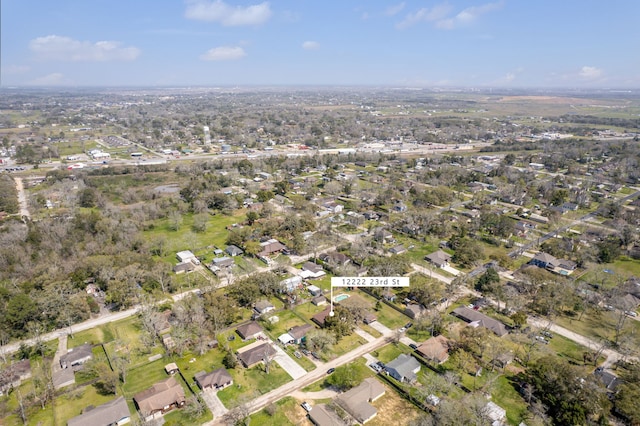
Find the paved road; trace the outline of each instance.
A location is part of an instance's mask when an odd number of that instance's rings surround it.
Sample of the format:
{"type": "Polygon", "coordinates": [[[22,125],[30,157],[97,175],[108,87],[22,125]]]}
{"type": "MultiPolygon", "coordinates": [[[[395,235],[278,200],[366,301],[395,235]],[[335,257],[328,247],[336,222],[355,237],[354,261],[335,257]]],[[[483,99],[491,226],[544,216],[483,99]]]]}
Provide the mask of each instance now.
{"type": "MultiPolygon", "coordinates": [[[[259,411],[268,405],[286,396],[292,395],[296,391],[308,385],[317,381],[326,376],[326,371],[330,368],[334,368],[352,361],[391,342],[393,333],[391,332],[361,346],[346,354],[324,364],[324,366],[307,373],[304,376],[287,383],[272,391],[260,396],[248,403],[248,412],[253,413],[259,411]]],[[[224,424],[224,419],[220,418],[216,418],[206,425],[213,425],[224,424]]]]}

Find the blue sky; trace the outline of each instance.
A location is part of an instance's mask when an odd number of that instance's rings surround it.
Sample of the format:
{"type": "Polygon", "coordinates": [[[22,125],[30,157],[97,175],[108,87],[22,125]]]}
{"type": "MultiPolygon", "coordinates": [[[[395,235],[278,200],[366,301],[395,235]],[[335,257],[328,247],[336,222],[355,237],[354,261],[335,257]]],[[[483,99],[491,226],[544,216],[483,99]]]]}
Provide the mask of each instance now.
{"type": "Polygon", "coordinates": [[[372,85],[423,87],[551,87],[640,88],[640,0],[485,0],[404,1],[352,0],[113,0],[1,0],[1,66],[3,87],[18,85],[105,86],[372,85]]]}

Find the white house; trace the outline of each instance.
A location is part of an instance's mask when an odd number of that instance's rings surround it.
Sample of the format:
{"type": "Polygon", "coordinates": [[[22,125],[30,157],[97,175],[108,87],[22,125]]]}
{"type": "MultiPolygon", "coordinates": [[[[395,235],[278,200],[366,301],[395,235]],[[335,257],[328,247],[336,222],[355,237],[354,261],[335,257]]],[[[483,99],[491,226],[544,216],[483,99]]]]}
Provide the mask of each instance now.
{"type": "Polygon", "coordinates": [[[194,254],[189,250],[184,250],[186,251],[181,251],[176,254],[176,256],[180,263],[191,262],[199,266],[200,262],[194,254]]]}

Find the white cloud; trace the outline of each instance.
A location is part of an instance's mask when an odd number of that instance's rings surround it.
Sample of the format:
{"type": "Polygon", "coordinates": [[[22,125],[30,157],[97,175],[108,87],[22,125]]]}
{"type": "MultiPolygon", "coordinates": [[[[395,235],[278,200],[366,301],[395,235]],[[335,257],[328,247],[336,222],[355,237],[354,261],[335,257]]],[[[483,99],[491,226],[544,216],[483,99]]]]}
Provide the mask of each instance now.
{"type": "Polygon", "coordinates": [[[511,82],[515,80],[516,79],[516,75],[517,74],[509,72],[511,73],[507,73],[504,79],[506,82],[511,82]]]}
{"type": "Polygon", "coordinates": [[[30,50],[36,54],[40,59],[50,60],[73,61],[103,62],[106,61],[131,61],[136,59],[140,55],[140,50],[135,47],[120,47],[120,43],[112,41],[100,41],[93,43],[86,41],[80,41],[67,37],[54,35],[42,36],[30,41],[29,46],[30,50]]]}
{"type": "Polygon", "coordinates": [[[432,8],[422,8],[416,12],[407,14],[403,20],[397,24],[397,28],[404,29],[421,22],[431,22],[440,20],[444,18],[448,15],[452,8],[448,3],[442,3],[444,4],[437,5],[432,8]]]}
{"type": "Polygon", "coordinates": [[[201,60],[210,61],[225,61],[236,60],[246,56],[246,53],[242,47],[221,46],[214,48],[199,56],[201,60]]]}
{"type": "Polygon", "coordinates": [[[220,0],[209,1],[205,0],[188,0],[187,8],[185,12],[185,17],[189,19],[213,22],[217,22],[225,26],[243,26],[258,25],[264,23],[271,17],[272,13],[268,2],[247,6],[232,6],[220,0]]]}
{"type": "Polygon", "coordinates": [[[33,80],[29,83],[30,85],[41,86],[52,86],[57,85],[68,84],[68,82],[64,80],[64,75],[60,73],[52,73],[45,76],[37,78],[33,80]]]}
{"type": "Polygon", "coordinates": [[[454,29],[458,27],[470,24],[481,16],[489,12],[499,9],[503,6],[503,2],[488,3],[480,6],[469,7],[463,10],[453,17],[441,20],[436,23],[436,28],[447,29],[454,29]]]}
{"type": "Polygon", "coordinates": [[[21,65],[15,65],[11,65],[3,66],[1,69],[1,73],[5,75],[16,75],[23,74],[29,72],[31,68],[29,66],[21,65]]]}
{"type": "Polygon", "coordinates": [[[583,66],[580,71],[579,74],[580,77],[586,80],[591,80],[596,79],[602,76],[603,74],[603,70],[595,67],[589,66],[583,66]]]}
{"type": "Polygon", "coordinates": [[[401,3],[394,5],[391,6],[385,10],[385,15],[389,16],[393,16],[399,13],[404,9],[406,5],[405,2],[401,2],[401,3]]]}
{"type": "Polygon", "coordinates": [[[400,29],[404,29],[421,22],[434,22],[436,28],[451,30],[471,23],[476,20],[481,16],[491,11],[499,9],[503,6],[503,0],[497,2],[476,6],[466,8],[454,15],[449,14],[454,8],[447,3],[443,3],[430,8],[423,8],[414,13],[410,13],[396,26],[400,29]]]}
{"type": "Polygon", "coordinates": [[[318,42],[314,41],[306,41],[302,43],[302,48],[306,50],[316,50],[320,48],[320,44],[318,42]]]}

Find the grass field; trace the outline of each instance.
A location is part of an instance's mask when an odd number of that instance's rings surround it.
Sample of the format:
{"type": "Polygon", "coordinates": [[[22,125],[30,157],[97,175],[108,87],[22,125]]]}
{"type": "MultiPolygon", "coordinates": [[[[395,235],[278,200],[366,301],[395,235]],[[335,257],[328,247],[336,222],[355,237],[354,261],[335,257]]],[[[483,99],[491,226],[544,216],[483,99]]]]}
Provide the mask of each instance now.
{"type": "Polygon", "coordinates": [[[223,404],[230,410],[248,400],[277,388],[291,380],[290,376],[274,361],[271,365],[269,375],[265,372],[262,363],[249,369],[245,369],[239,366],[229,371],[234,380],[233,385],[218,392],[218,395],[223,404]]]}
{"type": "Polygon", "coordinates": [[[99,406],[118,397],[115,395],[100,395],[93,386],[85,386],[65,394],[55,400],[55,412],[56,424],[61,426],[66,425],[68,420],[81,414],[83,409],[89,406],[99,406]]]}
{"type": "Polygon", "coordinates": [[[306,412],[299,406],[297,401],[290,397],[286,397],[274,403],[273,408],[266,408],[251,416],[251,424],[270,426],[286,426],[290,425],[293,426],[311,424],[308,420],[305,419],[306,412]]]}

